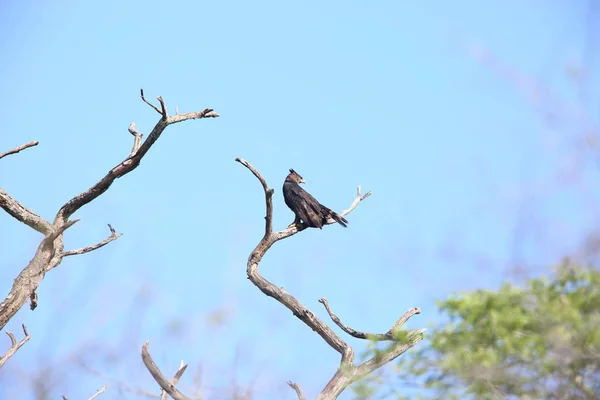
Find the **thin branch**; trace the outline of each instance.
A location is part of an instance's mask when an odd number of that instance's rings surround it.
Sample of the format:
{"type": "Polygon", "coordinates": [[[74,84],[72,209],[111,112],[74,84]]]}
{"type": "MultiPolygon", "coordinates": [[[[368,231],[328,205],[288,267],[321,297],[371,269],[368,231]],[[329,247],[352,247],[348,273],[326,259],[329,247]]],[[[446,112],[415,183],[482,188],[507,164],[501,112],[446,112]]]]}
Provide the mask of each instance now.
{"type": "Polygon", "coordinates": [[[107,391],[108,387],[108,384],[106,384],[87,400],[93,400],[103,393],[107,391]]]}
{"type": "Polygon", "coordinates": [[[153,361],[148,351],[149,341],[147,341],[142,347],[142,359],[146,367],[155,380],[163,390],[167,392],[174,400],[190,400],[188,397],[175,388],[174,384],[171,384],[167,379],[161,372],[157,365],[153,361]]]}
{"type": "Polygon", "coordinates": [[[393,340],[393,336],[386,334],[377,334],[369,333],[358,331],[344,324],[340,319],[333,311],[330,306],[326,298],[322,298],[318,301],[323,304],[334,323],[344,331],[353,337],[360,339],[367,339],[377,341],[382,341],[393,340]]]}
{"type": "Polygon", "coordinates": [[[129,157],[133,157],[140,147],[142,142],[141,142],[143,135],[136,130],[135,127],[135,123],[131,123],[129,127],[128,128],[128,132],[134,136],[134,142],[132,150],[129,157]]]}
{"type": "MultiPolygon", "coordinates": [[[[184,364],[183,360],[182,360],[179,368],[174,375],[173,379],[170,382],[171,385],[174,386],[177,384],[183,374],[186,370],[188,366],[187,364],[184,364]]],[[[160,400],[167,400],[168,398],[168,394],[165,390],[161,388],[161,395],[160,400]]]]}
{"type": "Polygon", "coordinates": [[[288,381],[287,384],[296,392],[298,399],[299,400],[305,400],[305,398],[301,388],[298,384],[294,383],[295,382],[288,381]]]}
{"type": "Polygon", "coordinates": [[[200,112],[191,112],[183,114],[168,117],[168,124],[172,124],[188,120],[207,118],[216,118],[221,116],[217,113],[212,108],[208,108],[200,112]]]}
{"type": "Polygon", "coordinates": [[[53,231],[52,225],[47,221],[21,204],[2,189],[0,187],[0,207],[6,211],[10,215],[19,221],[23,223],[46,236],[53,231]]]}
{"type": "Polygon", "coordinates": [[[354,329],[344,324],[338,316],[333,311],[326,298],[322,298],[318,301],[323,304],[327,312],[335,324],[345,332],[354,337],[360,339],[365,339],[375,341],[395,341],[399,340],[398,333],[400,329],[409,318],[421,312],[420,308],[414,307],[409,309],[401,316],[387,332],[383,334],[362,332],[354,329]]]}
{"type": "MultiPolygon", "coordinates": [[[[101,388],[93,395],[91,397],[90,396],[88,400],[93,400],[97,398],[98,396],[107,391],[108,387],[108,383],[101,388]]],[[[64,395],[61,396],[63,400],[68,400],[68,398],[64,395]]]]}
{"type": "Polygon", "coordinates": [[[399,329],[413,316],[421,313],[421,309],[417,307],[413,307],[413,308],[408,309],[394,324],[387,333],[391,335],[399,329]]]}
{"type": "Polygon", "coordinates": [[[100,248],[122,236],[122,233],[117,233],[112,226],[108,224],[111,234],[104,240],[94,245],[74,250],[64,251],[61,256],[65,257],[74,255],[78,255],[90,252],[100,248]]]}
{"type": "Polygon", "coordinates": [[[22,327],[24,334],[24,338],[18,343],[13,333],[7,330],[6,333],[9,337],[11,341],[11,346],[1,358],[0,356],[0,370],[4,364],[30,339],[30,336],[25,325],[22,323],[22,327]]]}
{"type": "Polygon", "coordinates": [[[0,154],[0,159],[1,159],[9,155],[15,154],[20,152],[21,151],[31,147],[39,145],[39,141],[33,141],[26,144],[20,146],[14,149],[8,151],[4,153],[0,154]]]}
{"type": "Polygon", "coordinates": [[[115,385],[119,391],[127,392],[139,397],[156,398],[156,394],[152,392],[147,391],[129,386],[126,381],[120,380],[110,377],[95,369],[91,367],[84,361],[82,356],[78,355],[75,359],[78,365],[83,369],[103,381],[112,382],[111,384],[115,385]]]}
{"type": "Polygon", "coordinates": [[[250,164],[250,163],[243,159],[238,157],[234,160],[240,163],[250,170],[253,174],[260,182],[262,186],[265,193],[269,191],[268,184],[265,179],[259,171],[250,164]]]}
{"type": "Polygon", "coordinates": [[[265,227],[265,233],[263,239],[265,241],[272,232],[272,224],[273,214],[272,197],[274,190],[269,188],[265,178],[261,175],[259,171],[257,170],[245,160],[241,158],[236,158],[235,160],[243,165],[250,170],[253,174],[260,182],[263,188],[265,195],[266,208],[265,227]]]}
{"type": "Polygon", "coordinates": [[[165,102],[161,96],[158,96],[157,99],[159,102],[161,106],[161,113],[165,119],[168,118],[168,114],[165,102]]]}
{"type": "MultiPolygon", "coordinates": [[[[128,157],[109,171],[101,180],[84,192],[74,197],[62,206],[56,216],[55,220],[66,219],[82,207],[106,192],[115,180],[127,174],[137,168],[145,155],[159,138],[167,126],[190,119],[209,118],[215,118],[219,116],[213,109],[206,109],[201,112],[193,112],[181,115],[170,117],[163,116],[157,123],[151,132],[134,154],[128,157]]],[[[151,106],[162,115],[160,110],[146,101],[141,90],[142,100],[151,106]]],[[[165,102],[161,100],[161,104],[165,102]]]]}
{"type": "Polygon", "coordinates": [[[356,367],[356,379],[358,379],[369,374],[382,366],[390,362],[411,348],[423,339],[423,334],[426,330],[425,328],[412,331],[408,331],[403,341],[397,340],[390,350],[377,353],[373,357],[356,367]]]}
{"type": "Polygon", "coordinates": [[[141,99],[148,105],[155,110],[155,111],[164,116],[160,109],[159,109],[151,103],[146,100],[144,94],[143,87],[141,90],[140,88],[141,99]]]}

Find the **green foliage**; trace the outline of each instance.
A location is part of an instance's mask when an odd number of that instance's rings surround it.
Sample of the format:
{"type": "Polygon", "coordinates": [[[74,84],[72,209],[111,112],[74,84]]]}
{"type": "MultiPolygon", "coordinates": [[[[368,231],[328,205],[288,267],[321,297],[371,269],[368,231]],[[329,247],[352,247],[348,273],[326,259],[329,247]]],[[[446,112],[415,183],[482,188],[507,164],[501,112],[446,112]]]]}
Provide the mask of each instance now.
{"type": "Polygon", "coordinates": [[[438,303],[442,314],[448,317],[448,322],[428,331],[427,338],[409,358],[401,356],[398,366],[398,378],[414,387],[415,382],[427,390],[419,390],[420,398],[450,399],[454,398],[469,399],[600,399],[600,272],[591,267],[581,267],[566,262],[557,267],[551,279],[532,279],[522,288],[505,283],[498,291],[480,290],[456,296],[438,303]]]}

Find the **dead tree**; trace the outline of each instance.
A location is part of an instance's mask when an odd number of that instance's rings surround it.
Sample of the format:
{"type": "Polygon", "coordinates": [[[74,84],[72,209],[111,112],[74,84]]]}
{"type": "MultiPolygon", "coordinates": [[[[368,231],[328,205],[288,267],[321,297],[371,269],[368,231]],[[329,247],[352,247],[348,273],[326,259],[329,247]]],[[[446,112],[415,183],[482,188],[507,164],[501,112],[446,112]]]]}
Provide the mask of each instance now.
{"type": "MultiPolygon", "coordinates": [[[[395,359],[421,340],[425,329],[420,329],[411,331],[401,330],[404,323],[412,316],[421,312],[419,308],[410,308],[398,319],[386,333],[376,334],[358,331],[345,325],[333,311],[325,298],[319,299],[336,325],[354,338],[378,341],[391,341],[390,346],[359,365],[355,364],[355,350],[335,333],[312,312],[286,291],[267,280],[259,272],[259,265],[269,248],[278,241],[288,238],[306,229],[304,225],[293,224],[281,231],[273,232],[273,189],[269,188],[265,178],[251,165],[240,157],[235,160],[248,168],[260,182],[264,190],[266,206],[265,228],[264,235],[250,255],[247,264],[247,274],[250,281],[266,295],[273,298],[291,311],[299,319],[323,338],[325,342],[341,355],[340,366],[322,391],[315,399],[326,400],[336,399],[349,385],[395,359]]],[[[185,368],[183,364],[170,382],[161,372],[150,356],[147,342],[142,348],[142,360],[163,391],[176,400],[191,400],[174,387],[185,368]]],[[[370,191],[362,196],[360,185],[354,200],[348,209],[339,214],[343,217],[353,211],[361,201],[371,195],[370,191]]],[[[287,383],[295,391],[299,400],[306,399],[299,384],[292,382],[287,383]]],[[[335,223],[334,219],[328,219],[327,224],[335,223]]]]}
{"type": "MultiPolygon", "coordinates": [[[[89,189],[67,201],[58,211],[52,222],[46,220],[27,208],[0,187],[0,207],[10,215],[43,235],[42,239],[32,259],[16,278],[7,296],[0,304],[0,330],[2,330],[11,319],[29,299],[31,311],[38,305],[37,289],[47,273],[61,263],[64,257],[83,254],[93,251],[117,239],[121,234],[116,232],[109,223],[110,235],[103,241],[87,247],[71,250],[64,250],[64,232],[79,220],[69,218],[82,207],[91,202],[108,190],[115,180],[129,173],[138,167],[142,159],[169,125],[188,120],[220,117],[213,109],[208,108],[202,111],[171,115],[167,111],[167,107],[161,96],[157,98],[160,108],[145,100],[143,89],[141,91],[141,99],[160,114],[160,118],[146,139],[142,142],[142,134],[136,130],[134,122],[127,129],[134,139],[133,147],[129,155],[89,189]]],[[[0,358],[0,369],[30,337],[25,326],[23,327],[25,338],[18,343],[12,332],[6,331],[12,344],[8,351],[0,358]]],[[[0,159],[37,145],[37,140],[1,154],[0,159]]],[[[92,397],[93,398],[107,389],[103,388],[92,397]]]]}
{"type": "MultiPolygon", "coordinates": [[[[110,234],[105,240],[90,246],[73,250],[64,250],[64,232],[79,220],[70,218],[74,213],[106,192],[115,180],[134,170],[167,126],[190,119],[213,118],[220,116],[212,109],[169,116],[166,105],[162,98],[158,97],[160,108],[147,101],[142,90],[141,99],[162,116],[144,142],[132,122],[128,129],[135,139],[130,155],[108,172],[105,176],[89,189],[66,202],[58,211],[52,223],[31,211],[0,188],[0,207],[13,217],[39,232],[44,236],[30,262],[17,276],[6,298],[0,305],[0,331],[29,299],[31,310],[35,309],[38,303],[36,291],[47,272],[59,265],[64,257],[91,252],[120,237],[109,223],[110,234]]],[[[292,296],[260,275],[259,265],[266,253],[273,244],[306,229],[303,224],[293,224],[281,231],[274,232],[272,227],[273,213],[272,197],[274,190],[269,188],[265,178],[244,159],[235,159],[250,170],[260,182],[264,190],[266,206],[265,229],[264,235],[250,255],[247,264],[247,275],[251,282],[266,295],[273,298],[293,312],[295,316],[320,335],[341,357],[340,366],[321,393],[316,398],[320,400],[334,399],[352,383],[393,360],[421,340],[424,329],[406,331],[401,328],[409,318],[421,311],[417,308],[411,308],[384,334],[374,334],[358,331],[347,326],[336,316],[325,298],[319,300],[335,323],[353,338],[392,342],[389,348],[356,366],[354,349],[346,343],[312,312],[292,296]]],[[[161,372],[150,356],[147,343],[142,346],[142,360],[153,377],[162,389],[160,399],[190,400],[175,387],[188,366],[182,363],[172,379],[168,380],[161,372]]],[[[30,338],[27,328],[23,325],[24,337],[19,343],[11,332],[7,332],[12,344],[8,351],[0,358],[0,369],[30,338]]],[[[359,186],[356,197],[349,208],[340,214],[345,216],[355,209],[361,201],[372,193],[361,194],[359,186]]],[[[0,155],[0,159],[39,144],[36,140],[0,155]]],[[[305,398],[299,384],[287,382],[301,400],[305,398]]],[[[106,385],[89,399],[95,398],[108,389],[106,385]]],[[[330,219],[327,224],[336,222],[330,219]]]]}

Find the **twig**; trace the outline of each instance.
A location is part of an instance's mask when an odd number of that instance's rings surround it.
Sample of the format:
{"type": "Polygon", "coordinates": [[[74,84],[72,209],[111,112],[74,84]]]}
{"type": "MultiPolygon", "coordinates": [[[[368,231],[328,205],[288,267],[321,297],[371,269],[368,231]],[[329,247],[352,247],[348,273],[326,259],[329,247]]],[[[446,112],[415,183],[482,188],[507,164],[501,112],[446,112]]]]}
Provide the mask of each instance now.
{"type": "Polygon", "coordinates": [[[170,383],[162,373],[158,367],[154,362],[151,357],[148,350],[149,342],[148,340],[142,347],[142,359],[146,367],[155,380],[164,391],[175,400],[191,400],[176,388],[175,388],[174,384],[170,383]]]}
{"type": "Polygon", "coordinates": [[[15,154],[20,152],[21,151],[31,147],[39,145],[39,141],[33,141],[26,144],[20,146],[14,149],[8,151],[4,153],[0,154],[0,159],[1,159],[9,155],[15,154]]]}
{"type": "Polygon", "coordinates": [[[168,118],[168,114],[165,102],[161,96],[158,96],[157,99],[159,102],[161,106],[161,114],[162,114],[164,119],[168,118]]]}
{"type": "Polygon", "coordinates": [[[267,240],[272,232],[272,224],[273,214],[272,197],[274,190],[269,188],[265,178],[250,164],[245,160],[241,158],[236,158],[235,160],[243,165],[250,170],[253,174],[260,182],[263,188],[265,195],[266,208],[265,227],[265,232],[263,240],[267,240]]]}
{"type": "Polygon", "coordinates": [[[9,337],[11,341],[11,346],[1,358],[0,356],[0,370],[4,364],[30,339],[30,336],[25,325],[22,323],[22,328],[24,333],[24,337],[21,341],[17,342],[15,337],[13,333],[7,330],[6,333],[9,337]]]}
{"type": "Polygon", "coordinates": [[[344,324],[331,308],[326,298],[322,298],[318,301],[323,304],[327,312],[335,324],[345,332],[354,337],[360,339],[365,339],[375,341],[398,341],[397,333],[400,327],[411,317],[420,313],[420,309],[415,307],[407,310],[385,334],[368,333],[356,330],[344,324]]]}
{"type": "Polygon", "coordinates": [[[108,384],[106,384],[87,400],[92,400],[96,398],[101,394],[107,391],[108,388],[108,384]]]}
{"type": "MultiPolygon", "coordinates": [[[[182,360],[179,368],[174,375],[173,379],[170,382],[171,385],[174,386],[176,385],[187,368],[188,364],[184,364],[183,360],[182,360]]],[[[167,400],[168,398],[168,394],[165,390],[161,388],[161,395],[160,399],[163,400],[167,400]]]]}
{"type": "Polygon", "coordinates": [[[387,334],[392,335],[399,329],[413,316],[421,313],[421,309],[417,307],[413,307],[413,308],[408,309],[394,324],[387,333],[387,334]]]}
{"type": "MultiPolygon", "coordinates": [[[[109,387],[108,384],[106,384],[95,393],[95,394],[88,398],[88,400],[93,400],[97,398],[98,396],[107,391],[108,387],[109,387]]],[[[63,400],[68,400],[68,398],[64,395],[61,396],[63,400]]]]}
{"type": "Polygon", "coordinates": [[[160,109],[149,102],[145,99],[144,92],[143,88],[141,89],[140,90],[141,98],[143,101],[157,112],[162,115],[164,115],[163,114],[160,109]]]}
{"type": "Polygon", "coordinates": [[[111,233],[109,237],[102,241],[94,245],[74,250],[71,250],[63,252],[62,255],[64,257],[83,254],[98,249],[115,240],[122,236],[122,233],[117,233],[109,223],[108,226],[111,233]]]}
{"type": "Polygon", "coordinates": [[[368,339],[378,341],[392,340],[393,339],[385,334],[376,334],[361,332],[349,327],[342,322],[336,314],[332,311],[326,298],[322,298],[318,301],[323,304],[334,323],[343,330],[343,331],[356,338],[363,339],[368,339]]]}
{"type": "Polygon", "coordinates": [[[128,132],[132,134],[134,137],[134,142],[132,150],[129,157],[133,157],[140,147],[142,142],[141,142],[143,135],[136,130],[135,127],[135,123],[131,123],[129,127],[128,128],[128,132]]]}
{"type": "Polygon", "coordinates": [[[305,398],[301,388],[298,384],[294,383],[295,382],[288,381],[287,384],[296,392],[298,399],[299,400],[305,400],[305,398]]]}

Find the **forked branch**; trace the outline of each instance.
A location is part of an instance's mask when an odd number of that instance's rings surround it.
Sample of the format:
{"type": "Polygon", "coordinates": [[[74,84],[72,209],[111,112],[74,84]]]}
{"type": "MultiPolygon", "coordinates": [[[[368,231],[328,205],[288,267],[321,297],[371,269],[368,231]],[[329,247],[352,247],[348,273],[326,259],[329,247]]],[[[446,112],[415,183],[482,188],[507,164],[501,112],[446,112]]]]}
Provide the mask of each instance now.
{"type": "MultiPolygon", "coordinates": [[[[174,375],[174,376],[172,380],[171,378],[170,385],[175,386],[186,370],[188,365],[184,364],[183,360],[182,360],[179,368],[174,375]]],[[[165,390],[161,388],[161,396],[160,400],[167,400],[168,398],[168,394],[165,390]]]]}
{"type": "Polygon", "coordinates": [[[175,376],[171,382],[164,376],[153,360],[148,351],[149,341],[147,341],[142,347],[142,359],[146,367],[154,379],[159,385],[169,396],[175,400],[191,400],[178,390],[175,385],[187,367],[187,365],[180,367],[175,376]]]}
{"type": "MultiPolygon", "coordinates": [[[[219,117],[219,114],[215,113],[213,109],[208,108],[200,112],[192,112],[171,117],[167,115],[165,103],[161,97],[158,98],[161,105],[161,110],[147,101],[143,95],[143,90],[141,90],[142,100],[162,115],[162,116],[144,142],[128,157],[108,172],[101,180],[84,192],[74,197],[62,206],[57,214],[56,219],[63,219],[67,218],[82,207],[95,199],[108,190],[114,181],[132,171],[140,164],[141,160],[169,125],[192,119],[211,118],[219,117]]],[[[134,150],[137,146],[137,141],[141,139],[141,134],[138,140],[138,132],[130,124],[129,130],[134,136],[134,150]]]]}
{"type": "Polygon", "coordinates": [[[409,318],[417,314],[420,314],[421,310],[416,307],[411,308],[405,312],[391,328],[387,332],[382,334],[376,333],[369,333],[356,330],[344,324],[331,308],[326,298],[322,298],[318,301],[323,304],[327,312],[335,324],[345,332],[353,337],[360,339],[365,339],[375,341],[389,341],[396,340],[399,330],[409,318]]]}
{"type": "Polygon", "coordinates": [[[17,341],[13,333],[7,330],[6,333],[9,337],[11,341],[11,346],[1,358],[0,356],[0,370],[4,364],[31,338],[24,323],[22,326],[24,337],[21,341],[17,342],[17,341]]]}
{"type": "MultiPolygon", "coordinates": [[[[313,313],[292,296],[260,275],[259,270],[259,265],[267,251],[275,242],[289,237],[307,228],[302,224],[294,224],[281,231],[273,232],[272,228],[273,212],[273,205],[272,198],[274,190],[269,187],[265,179],[256,168],[246,161],[236,157],[236,161],[247,167],[261,183],[265,195],[266,211],[264,236],[250,255],[247,264],[247,274],[252,283],[268,296],[272,297],[289,309],[301,320],[318,334],[334,349],[341,354],[340,366],[332,378],[317,399],[335,399],[350,384],[395,358],[414,345],[422,336],[423,330],[411,331],[406,334],[401,334],[400,329],[403,323],[411,316],[420,313],[419,308],[413,308],[408,311],[384,334],[371,334],[355,330],[347,326],[334,314],[325,298],[320,300],[325,306],[329,314],[337,325],[354,337],[364,339],[385,340],[395,342],[391,349],[358,366],[354,364],[354,350],[337,335],[322,321],[313,313]]],[[[357,195],[348,209],[343,211],[340,215],[345,216],[354,210],[362,200],[371,195],[370,191],[363,195],[359,186],[357,190],[357,195]]],[[[287,382],[295,390],[299,399],[304,399],[302,392],[296,383],[287,382]]],[[[335,223],[334,219],[328,219],[327,224],[335,223]]]]}
{"type": "Polygon", "coordinates": [[[123,233],[117,233],[111,225],[107,224],[109,228],[111,233],[109,237],[102,241],[93,245],[78,249],[75,250],[65,251],[62,253],[63,257],[82,254],[90,252],[102,247],[111,242],[119,238],[123,233]]]}
{"type": "Polygon", "coordinates": [[[298,399],[299,400],[305,400],[305,397],[301,388],[298,384],[294,383],[295,382],[288,381],[287,384],[296,392],[298,399]]]}
{"type": "MultiPolygon", "coordinates": [[[[204,118],[215,118],[220,116],[213,109],[207,108],[202,111],[168,116],[166,104],[163,99],[159,96],[160,109],[147,101],[141,91],[142,99],[162,116],[142,143],[142,134],[137,131],[134,124],[130,125],[128,130],[134,137],[133,149],[127,157],[113,168],[102,178],[87,190],[70,199],[58,211],[52,223],[45,220],[19,203],[0,188],[0,207],[16,219],[26,224],[37,231],[42,233],[44,237],[31,261],[19,274],[14,281],[13,285],[5,299],[0,305],[0,331],[4,328],[8,322],[26,302],[31,297],[32,310],[37,304],[36,289],[47,272],[61,263],[62,259],[67,256],[87,253],[100,248],[121,236],[109,225],[111,233],[107,239],[94,245],[74,250],[64,251],[63,238],[64,231],[78,221],[68,219],[79,209],[97,198],[109,189],[114,181],[134,170],[140,163],[142,159],[168,126],[177,123],[188,120],[204,118]]],[[[0,158],[38,144],[33,142],[2,154],[0,158]]]]}

